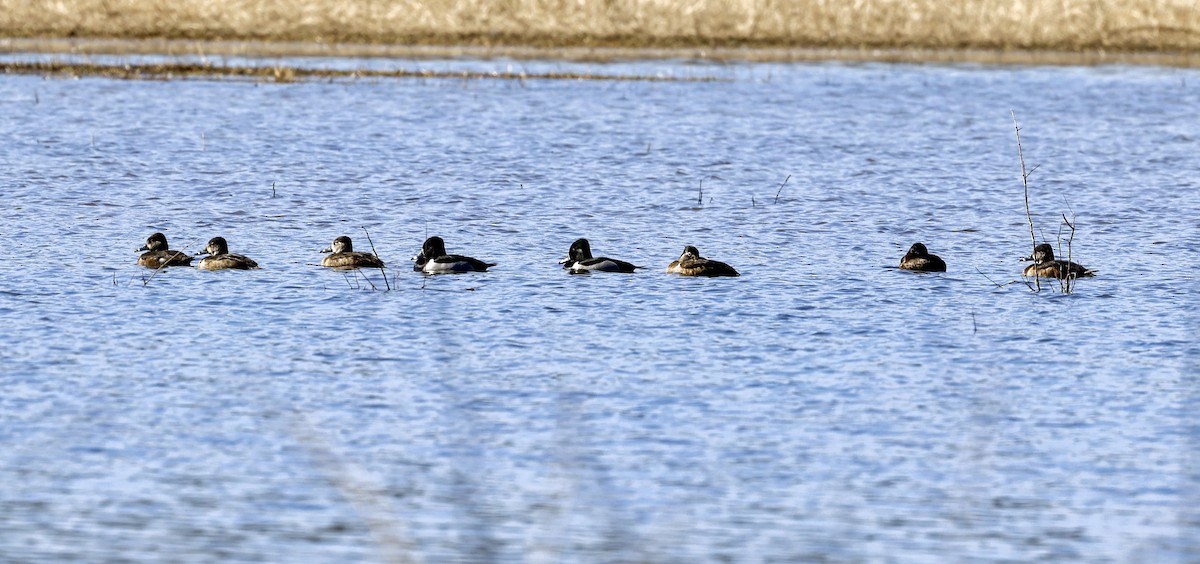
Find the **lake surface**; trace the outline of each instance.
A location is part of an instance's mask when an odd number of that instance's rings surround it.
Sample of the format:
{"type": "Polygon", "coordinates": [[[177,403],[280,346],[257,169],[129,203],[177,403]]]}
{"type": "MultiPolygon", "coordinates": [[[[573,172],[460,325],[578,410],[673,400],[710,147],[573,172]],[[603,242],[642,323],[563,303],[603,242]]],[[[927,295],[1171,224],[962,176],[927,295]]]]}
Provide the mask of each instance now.
{"type": "Polygon", "coordinates": [[[691,62],[311,61],[298,65],[555,70],[722,79],[716,82],[343,80],[271,84],[215,80],[145,82],[0,76],[0,162],[4,163],[0,267],[0,553],[3,560],[548,562],[981,561],[1194,562],[1200,560],[1200,347],[1197,343],[1200,237],[1200,70],[1147,67],[1020,67],[822,64],[705,65],[691,62]],[[1038,238],[1058,244],[1063,213],[1075,220],[1072,259],[1100,272],[1065,294],[1048,284],[1035,293],[1018,276],[1031,249],[1011,109],[1019,119],[1038,238]],[[134,250],[155,230],[191,253],[217,234],[263,266],[251,272],[140,269],[134,250]],[[435,233],[454,251],[499,263],[486,274],[425,277],[408,260],[435,233]],[[390,271],[355,274],[317,268],[322,249],[341,234],[369,251],[367,232],[390,271]],[[575,238],[589,237],[594,251],[647,267],[636,274],[567,275],[557,263],[575,238]],[[691,280],[662,272],[688,244],[741,270],[741,278],[691,280]],[[950,263],[947,274],[914,274],[893,268],[917,240],[950,263]]]}

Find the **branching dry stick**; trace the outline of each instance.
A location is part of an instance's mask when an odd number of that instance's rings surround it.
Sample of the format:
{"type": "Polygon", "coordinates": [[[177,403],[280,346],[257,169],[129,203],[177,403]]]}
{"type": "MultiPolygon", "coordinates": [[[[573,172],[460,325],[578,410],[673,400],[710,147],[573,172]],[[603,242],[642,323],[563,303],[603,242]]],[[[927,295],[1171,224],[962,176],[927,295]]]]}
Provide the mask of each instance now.
{"type": "Polygon", "coordinates": [[[356,268],[351,271],[355,274],[356,279],[361,276],[362,279],[368,283],[373,291],[377,291],[376,285],[370,280],[368,276],[359,269],[356,268]]]}
{"type": "Polygon", "coordinates": [[[1015,110],[1010,109],[1010,114],[1012,115],[1018,148],[1018,154],[1020,162],[1022,178],[1024,189],[1024,196],[1025,206],[1032,244],[1036,246],[1037,242],[1031,215],[1029,199],[1028,179],[1034,170],[1027,171],[1023,155],[1023,148],[1020,139],[1019,133],[1020,129],[1015,114],[1015,110]]]}
{"type": "Polygon", "coordinates": [[[977,273],[978,273],[990,282],[997,288],[1002,288],[1015,282],[1015,280],[1002,284],[996,282],[985,274],[980,269],[976,268],[977,273]]]}
{"type": "MultiPolygon", "coordinates": [[[[371,237],[365,226],[361,226],[364,232],[372,249],[372,253],[378,258],[379,258],[378,254],[375,248],[371,237]]],[[[390,284],[387,278],[386,272],[383,266],[378,267],[380,268],[385,284],[386,289],[389,291],[391,290],[390,284]]]]}
{"type": "MultiPolygon", "coordinates": [[[[1032,246],[1037,247],[1037,241],[1031,215],[1029,199],[1028,178],[1038,166],[1037,164],[1032,170],[1027,171],[1023,155],[1023,148],[1020,139],[1019,133],[1020,129],[1015,114],[1015,110],[1010,109],[1010,114],[1012,115],[1018,148],[1018,154],[1021,167],[1021,172],[1024,191],[1024,197],[1026,213],[1031,237],[1032,246]]],[[[1040,291],[1040,281],[1035,271],[1033,286],[1026,282],[1032,291],[1040,291]]]]}
{"type": "MultiPolygon", "coordinates": [[[[1063,221],[1070,230],[1067,245],[1067,262],[1073,261],[1072,252],[1073,239],[1076,231],[1073,221],[1067,219],[1065,212],[1062,216],[1063,221]]],[[[1064,278],[1063,285],[1063,293],[1069,293],[1076,277],[1073,271],[1068,268],[1068,276],[1064,278]]]]}
{"type": "MultiPolygon", "coordinates": [[[[1069,202],[1064,196],[1064,203],[1071,213],[1071,220],[1067,220],[1066,213],[1062,214],[1063,221],[1070,229],[1070,234],[1068,240],[1067,258],[1068,262],[1073,260],[1072,252],[1073,248],[1073,239],[1076,231],[1074,223],[1075,223],[1076,216],[1069,202]]],[[[1072,275],[1072,284],[1076,278],[1072,275]]],[[[1069,292],[1069,287],[1066,288],[1069,292]]]]}
{"type": "Polygon", "coordinates": [[[788,175],[780,186],[778,190],[774,200],[774,204],[777,204],[782,190],[790,178],[791,175],[788,175]]]}

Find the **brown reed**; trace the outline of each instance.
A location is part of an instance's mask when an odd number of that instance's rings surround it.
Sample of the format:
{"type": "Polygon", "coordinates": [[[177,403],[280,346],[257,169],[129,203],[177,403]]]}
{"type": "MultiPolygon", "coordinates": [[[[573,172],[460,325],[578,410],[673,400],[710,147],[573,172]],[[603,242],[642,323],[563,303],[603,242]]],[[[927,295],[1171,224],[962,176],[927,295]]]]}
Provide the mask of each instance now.
{"type": "Polygon", "coordinates": [[[1193,0],[851,0],[836,2],[821,0],[304,0],[0,0],[0,37],[176,38],[202,40],[255,40],[336,43],[398,44],[665,47],[747,47],[981,49],[1021,49],[1074,51],[1200,51],[1200,11],[1193,0]]]}

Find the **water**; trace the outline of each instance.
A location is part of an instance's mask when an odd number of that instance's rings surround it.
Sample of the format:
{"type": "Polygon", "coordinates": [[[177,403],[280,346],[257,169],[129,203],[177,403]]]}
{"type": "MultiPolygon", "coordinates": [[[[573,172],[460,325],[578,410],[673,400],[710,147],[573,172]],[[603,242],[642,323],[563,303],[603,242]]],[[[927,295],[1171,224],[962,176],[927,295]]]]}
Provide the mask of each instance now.
{"type": "Polygon", "coordinates": [[[1200,73],[1152,67],[1043,68],[819,64],[714,66],[668,61],[593,65],[522,63],[528,67],[723,79],[717,82],[376,80],[265,84],[225,81],[132,82],[11,76],[0,79],[4,211],[0,303],[0,553],[5,560],[456,561],[1197,561],[1200,555],[1197,303],[1200,73]],[[1063,213],[1076,221],[1072,258],[1101,273],[1066,294],[1013,283],[1031,249],[1010,110],[1020,119],[1035,223],[1045,240],[1057,240],[1063,213]],[[154,230],[192,252],[218,234],[264,267],[252,272],[150,271],[136,267],[134,250],[154,230]],[[490,273],[424,278],[408,263],[427,234],[442,235],[449,249],[499,263],[490,273]],[[314,266],[333,237],[346,234],[364,251],[369,233],[390,274],[335,272],[314,266]],[[635,275],[567,276],[556,263],[580,235],[597,251],[648,267],[635,275]],[[661,271],[688,243],[743,272],[738,279],[685,279],[661,271]],[[945,276],[902,273],[893,267],[916,240],[949,262],[945,276]]]}

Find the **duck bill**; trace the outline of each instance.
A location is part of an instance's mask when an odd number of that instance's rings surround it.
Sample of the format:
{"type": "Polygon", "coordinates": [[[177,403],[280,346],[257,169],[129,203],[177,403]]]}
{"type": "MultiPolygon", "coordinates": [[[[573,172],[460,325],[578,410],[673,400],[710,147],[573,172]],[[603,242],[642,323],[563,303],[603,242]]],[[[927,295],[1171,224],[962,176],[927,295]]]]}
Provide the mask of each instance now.
{"type": "Polygon", "coordinates": [[[319,252],[324,253],[332,253],[333,251],[331,246],[330,248],[326,248],[319,252]]]}
{"type": "Polygon", "coordinates": [[[148,251],[149,249],[149,247],[145,245],[135,250],[135,252],[139,252],[148,251]]]}

